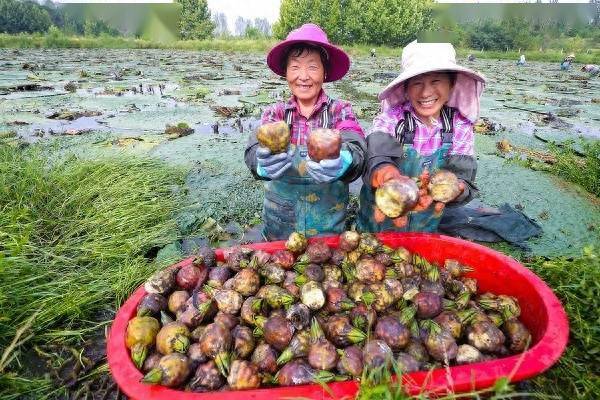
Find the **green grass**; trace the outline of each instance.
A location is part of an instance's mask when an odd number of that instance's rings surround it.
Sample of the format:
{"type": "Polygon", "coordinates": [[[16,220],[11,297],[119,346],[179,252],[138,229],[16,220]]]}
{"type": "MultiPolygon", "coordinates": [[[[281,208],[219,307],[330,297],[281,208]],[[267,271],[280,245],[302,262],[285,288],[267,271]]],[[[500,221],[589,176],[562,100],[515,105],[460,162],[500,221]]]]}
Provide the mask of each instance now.
{"type": "Polygon", "coordinates": [[[4,400],[14,400],[27,398],[38,399],[42,398],[44,396],[52,396],[56,389],[52,387],[52,383],[49,379],[21,376],[15,373],[10,372],[5,374],[0,374],[0,397],[4,400]]]}
{"type": "Polygon", "coordinates": [[[558,258],[549,260],[539,259],[531,260],[527,265],[553,289],[561,301],[569,317],[570,329],[570,337],[566,352],[555,366],[550,370],[532,381],[538,390],[545,393],[559,395],[565,399],[596,399],[600,390],[600,368],[598,361],[600,354],[600,299],[600,255],[597,249],[585,248],[581,257],[576,259],[558,258]]]}
{"type": "Polygon", "coordinates": [[[551,396],[541,393],[526,393],[515,390],[506,377],[499,378],[492,387],[460,394],[454,393],[441,394],[429,393],[425,391],[413,396],[407,394],[402,385],[401,379],[397,378],[401,376],[401,371],[397,364],[392,361],[392,369],[381,367],[363,371],[359,388],[356,398],[358,400],[403,400],[420,399],[424,400],[433,399],[442,400],[475,399],[492,399],[496,400],[505,399],[523,398],[534,399],[559,399],[560,397],[551,396]]]}
{"type": "MultiPolygon", "coordinates": [[[[103,36],[95,37],[68,36],[57,29],[47,34],[0,34],[0,48],[104,48],[127,49],[167,49],[190,50],[207,50],[235,52],[266,53],[278,40],[270,38],[260,39],[239,38],[235,37],[227,38],[218,38],[207,40],[190,40],[184,41],[162,42],[124,37],[103,36]]],[[[375,49],[377,56],[396,57],[401,55],[401,47],[376,46],[363,44],[341,46],[353,56],[369,56],[371,49],[375,49]]],[[[520,54],[518,49],[507,51],[482,51],[474,49],[456,49],[459,57],[464,58],[467,54],[471,53],[480,58],[517,60],[520,54]]],[[[522,52],[529,61],[537,61],[558,62],[562,61],[569,50],[549,49],[541,50],[526,50],[522,52]]],[[[600,49],[591,47],[577,52],[576,63],[600,63],[600,49]]]]}
{"type": "Polygon", "coordinates": [[[163,246],[177,239],[178,233],[173,216],[179,201],[173,189],[183,178],[182,172],[149,159],[113,158],[91,161],[69,158],[51,163],[37,148],[21,150],[0,144],[0,311],[0,351],[5,374],[0,381],[0,398],[24,389],[44,392],[45,382],[38,376],[31,376],[20,360],[22,353],[36,343],[79,343],[99,328],[103,329],[107,322],[102,320],[103,311],[116,309],[129,295],[157,266],[143,257],[150,248],[163,246]]]}
{"type": "Polygon", "coordinates": [[[202,40],[194,40],[167,42],[161,42],[125,37],[102,36],[94,37],[68,36],[59,31],[55,31],[48,34],[20,34],[16,35],[0,34],[0,48],[104,48],[127,49],[168,49],[191,50],[211,50],[241,52],[264,52],[270,48],[277,42],[273,39],[247,39],[241,38],[202,40]]]}
{"type": "Polygon", "coordinates": [[[556,159],[556,163],[548,164],[535,159],[529,158],[521,160],[517,157],[513,161],[535,170],[548,172],[560,177],[565,180],[576,184],[600,199],[600,141],[580,141],[576,147],[575,141],[568,141],[558,145],[550,143],[548,147],[551,155],[556,159]]]}
{"type": "Polygon", "coordinates": [[[573,148],[573,143],[567,143],[562,147],[554,146],[550,147],[551,152],[555,155],[557,162],[551,166],[550,171],[564,179],[582,186],[585,190],[600,198],[600,141],[583,142],[581,146],[583,149],[583,156],[576,154],[573,148]]]}

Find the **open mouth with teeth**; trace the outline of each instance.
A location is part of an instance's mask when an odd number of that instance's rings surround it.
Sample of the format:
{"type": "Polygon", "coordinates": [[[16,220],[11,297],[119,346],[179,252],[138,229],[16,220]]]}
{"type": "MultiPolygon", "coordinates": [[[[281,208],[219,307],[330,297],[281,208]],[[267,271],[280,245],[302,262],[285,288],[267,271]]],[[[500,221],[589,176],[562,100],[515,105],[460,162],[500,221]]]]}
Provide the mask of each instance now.
{"type": "Polygon", "coordinates": [[[418,102],[421,107],[425,108],[429,108],[435,105],[436,104],[438,99],[436,97],[435,99],[423,100],[422,100],[418,102]]]}

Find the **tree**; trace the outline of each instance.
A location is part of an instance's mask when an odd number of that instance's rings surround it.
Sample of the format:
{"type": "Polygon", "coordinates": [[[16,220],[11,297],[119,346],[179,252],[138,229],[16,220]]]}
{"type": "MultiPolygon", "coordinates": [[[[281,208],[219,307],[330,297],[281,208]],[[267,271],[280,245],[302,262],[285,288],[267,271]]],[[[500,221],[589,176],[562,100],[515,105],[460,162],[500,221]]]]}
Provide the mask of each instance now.
{"type": "Polygon", "coordinates": [[[246,33],[247,28],[252,26],[252,24],[251,20],[238,16],[235,22],[235,27],[234,31],[235,35],[240,36],[244,36],[246,33]]]}
{"type": "Polygon", "coordinates": [[[107,34],[111,36],[117,36],[121,33],[117,29],[110,27],[105,21],[101,20],[86,19],[84,25],[84,29],[83,34],[86,36],[98,36],[102,34],[107,34]]]}
{"type": "Polygon", "coordinates": [[[469,28],[470,44],[472,48],[490,50],[505,50],[508,48],[512,49],[514,41],[509,31],[508,33],[507,25],[495,20],[487,19],[469,28]]]}
{"type": "Polygon", "coordinates": [[[278,39],[284,39],[290,31],[298,27],[304,23],[310,22],[312,1],[310,0],[282,0],[280,6],[280,11],[279,20],[273,25],[273,34],[278,39]]]}
{"type": "Polygon", "coordinates": [[[62,27],[64,24],[64,18],[63,14],[58,6],[50,0],[46,0],[40,5],[42,9],[47,11],[50,17],[52,24],[58,27],[62,27]]]}
{"type": "Polygon", "coordinates": [[[271,36],[271,25],[267,19],[265,18],[255,18],[253,27],[259,31],[261,35],[262,36],[267,37],[271,36]]]}
{"type": "Polygon", "coordinates": [[[385,45],[401,46],[415,39],[419,32],[430,28],[433,23],[432,12],[433,0],[282,0],[279,19],[272,30],[277,38],[284,38],[288,32],[307,22],[313,22],[319,24],[327,33],[331,41],[338,43],[365,43],[385,45]]]}
{"type": "Polygon", "coordinates": [[[228,36],[229,32],[226,15],[222,12],[217,12],[213,17],[213,21],[215,25],[214,35],[218,36],[228,36]]]}
{"type": "Polygon", "coordinates": [[[36,32],[43,32],[47,31],[51,24],[51,20],[48,12],[41,7],[36,3],[28,1],[4,0],[0,0],[0,32],[9,33],[16,33],[25,32],[29,33],[36,32]]]}
{"type": "Polygon", "coordinates": [[[247,25],[244,35],[244,36],[251,39],[260,39],[258,38],[264,37],[261,31],[255,27],[251,25],[247,25]]]}
{"type": "Polygon", "coordinates": [[[211,18],[211,15],[206,0],[176,0],[181,6],[181,13],[179,25],[180,35],[183,40],[197,39],[204,39],[212,37],[215,25],[211,18]]]}

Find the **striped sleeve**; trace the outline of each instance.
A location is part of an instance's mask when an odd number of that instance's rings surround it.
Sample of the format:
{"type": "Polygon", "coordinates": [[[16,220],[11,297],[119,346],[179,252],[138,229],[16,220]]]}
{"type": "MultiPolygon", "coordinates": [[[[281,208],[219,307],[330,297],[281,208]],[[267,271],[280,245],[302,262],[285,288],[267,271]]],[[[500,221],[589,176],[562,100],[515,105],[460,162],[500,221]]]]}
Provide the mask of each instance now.
{"type": "Polygon", "coordinates": [[[353,131],[360,135],[364,137],[364,132],[352,110],[352,108],[349,102],[341,101],[337,101],[333,111],[333,116],[335,119],[335,128],[341,130],[353,131]]]}
{"type": "Polygon", "coordinates": [[[404,119],[404,114],[400,108],[395,107],[379,114],[374,118],[372,126],[368,134],[369,135],[375,132],[382,132],[387,133],[391,136],[395,136],[395,130],[397,125],[399,121],[404,119]]]}
{"type": "Polygon", "coordinates": [[[449,153],[453,155],[465,155],[474,156],[474,135],[473,124],[461,114],[457,113],[454,119],[454,129],[453,142],[451,147],[449,153]]]}
{"type": "Polygon", "coordinates": [[[266,124],[268,123],[280,121],[284,119],[284,103],[278,102],[280,103],[273,104],[266,107],[262,114],[261,119],[261,124],[266,124]]]}

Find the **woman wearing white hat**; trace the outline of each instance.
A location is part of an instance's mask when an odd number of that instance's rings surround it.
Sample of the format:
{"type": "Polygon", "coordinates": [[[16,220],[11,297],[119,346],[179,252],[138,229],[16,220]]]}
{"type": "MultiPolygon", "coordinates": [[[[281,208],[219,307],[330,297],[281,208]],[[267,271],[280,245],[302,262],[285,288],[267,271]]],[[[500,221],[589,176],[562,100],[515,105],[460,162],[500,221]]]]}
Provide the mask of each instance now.
{"type": "Polygon", "coordinates": [[[456,63],[455,51],[451,43],[419,43],[415,41],[405,47],[402,54],[402,67],[400,75],[389,84],[379,95],[382,105],[382,111],[374,120],[373,125],[367,137],[367,163],[363,176],[364,185],[361,191],[358,224],[359,230],[375,232],[387,230],[406,231],[436,231],[445,203],[432,203],[430,197],[422,196],[418,205],[406,215],[392,219],[385,216],[374,203],[374,191],[386,181],[404,176],[415,178],[425,173],[443,169],[453,172],[459,178],[461,193],[450,203],[463,204],[471,200],[477,191],[474,181],[477,167],[474,151],[474,140],[473,125],[479,114],[480,105],[479,100],[485,84],[485,77],[456,63]]]}

